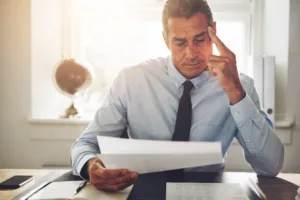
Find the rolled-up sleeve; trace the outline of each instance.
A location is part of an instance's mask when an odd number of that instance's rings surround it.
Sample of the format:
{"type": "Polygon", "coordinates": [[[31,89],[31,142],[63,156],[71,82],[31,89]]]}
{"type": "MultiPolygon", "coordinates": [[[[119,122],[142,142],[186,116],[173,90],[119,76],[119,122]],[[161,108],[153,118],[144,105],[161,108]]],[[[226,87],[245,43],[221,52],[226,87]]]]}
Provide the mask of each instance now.
{"type": "Polygon", "coordinates": [[[230,108],[231,113],[237,125],[237,130],[236,137],[239,142],[243,148],[246,161],[251,165],[253,169],[258,175],[271,176],[276,176],[282,168],[284,157],[284,148],[279,138],[275,132],[274,127],[271,121],[267,116],[261,109],[259,99],[256,91],[253,85],[252,81],[249,87],[248,85],[248,91],[246,95],[243,100],[234,105],[231,105],[230,108]]]}
{"type": "Polygon", "coordinates": [[[79,138],[75,141],[71,148],[71,157],[70,157],[72,168],[73,174],[82,176],[82,169],[86,162],[100,153],[100,149],[97,142],[97,135],[119,137],[127,127],[126,99],[124,90],[123,85],[124,80],[122,70],[114,81],[105,99],[100,107],[96,113],[93,120],[90,123],[79,138]]]}

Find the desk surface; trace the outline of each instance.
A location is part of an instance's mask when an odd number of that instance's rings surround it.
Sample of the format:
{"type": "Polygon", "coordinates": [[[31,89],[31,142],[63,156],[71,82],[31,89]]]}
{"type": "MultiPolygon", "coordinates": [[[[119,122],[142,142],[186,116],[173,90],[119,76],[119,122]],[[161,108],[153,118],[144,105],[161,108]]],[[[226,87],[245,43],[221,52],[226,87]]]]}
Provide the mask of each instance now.
{"type": "MultiPolygon", "coordinates": [[[[279,174],[277,179],[273,179],[257,178],[254,173],[231,172],[225,172],[221,175],[215,176],[219,181],[232,182],[239,182],[243,180],[247,177],[251,177],[255,180],[269,199],[275,200],[276,199],[282,199],[286,200],[295,198],[297,186],[300,186],[300,174],[291,174],[283,173],[279,174]],[[289,189],[295,194],[289,194],[284,191],[286,189],[284,185],[285,183],[289,183],[289,189]],[[280,195],[275,192],[278,192],[278,187],[281,188],[280,195]]],[[[16,196],[35,184],[44,177],[55,170],[38,170],[16,169],[0,169],[0,182],[1,182],[12,176],[17,175],[34,175],[34,180],[19,189],[13,190],[0,190],[0,200],[9,200],[16,196]]],[[[154,176],[161,176],[158,174],[154,175],[146,176],[141,178],[141,181],[150,181],[156,178],[160,178],[154,176]]],[[[192,179],[196,176],[187,177],[192,179]]],[[[66,172],[69,170],[63,170],[61,172],[66,172]]],[[[210,180],[205,180],[204,176],[204,182],[208,181],[210,180]]],[[[139,189],[138,186],[135,190],[139,189]]],[[[142,192],[147,192],[146,190],[142,192]]]]}
{"type": "Polygon", "coordinates": [[[15,196],[24,191],[31,186],[32,186],[40,180],[40,179],[48,174],[54,170],[37,170],[19,169],[0,169],[0,182],[1,182],[15,175],[33,175],[35,180],[31,181],[22,187],[18,189],[12,190],[0,190],[0,200],[9,200],[13,198],[15,196]]]}

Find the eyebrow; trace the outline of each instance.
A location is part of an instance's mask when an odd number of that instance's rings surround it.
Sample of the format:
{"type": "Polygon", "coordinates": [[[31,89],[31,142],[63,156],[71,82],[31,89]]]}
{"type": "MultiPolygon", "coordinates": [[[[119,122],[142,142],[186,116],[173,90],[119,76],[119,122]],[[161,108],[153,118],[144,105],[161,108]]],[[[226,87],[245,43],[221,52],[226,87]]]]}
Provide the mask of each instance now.
{"type": "MultiPolygon", "coordinates": [[[[179,41],[183,42],[187,40],[185,38],[181,38],[175,37],[171,40],[175,41],[179,41]]],[[[201,37],[205,35],[206,31],[204,31],[194,36],[194,38],[201,37]]]]}
{"type": "Polygon", "coordinates": [[[171,40],[175,41],[179,41],[183,42],[187,40],[185,38],[181,38],[175,37],[171,40]]]}
{"type": "Polygon", "coordinates": [[[204,31],[200,33],[195,36],[194,38],[201,37],[205,35],[206,31],[204,31]]]}

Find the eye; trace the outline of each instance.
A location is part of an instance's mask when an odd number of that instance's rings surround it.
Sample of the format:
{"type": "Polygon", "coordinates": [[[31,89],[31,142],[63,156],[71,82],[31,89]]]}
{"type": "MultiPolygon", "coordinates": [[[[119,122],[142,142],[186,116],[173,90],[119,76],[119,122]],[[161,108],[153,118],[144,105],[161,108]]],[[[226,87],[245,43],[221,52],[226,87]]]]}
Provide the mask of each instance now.
{"type": "Polygon", "coordinates": [[[197,44],[203,43],[204,41],[204,39],[196,39],[194,42],[197,44]]]}
{"type": "Polygon", "coordinates": [[[179,47],[181,47],[185,45],[187,43],[185,42],[175,42],[174,44],[179,47]]]}

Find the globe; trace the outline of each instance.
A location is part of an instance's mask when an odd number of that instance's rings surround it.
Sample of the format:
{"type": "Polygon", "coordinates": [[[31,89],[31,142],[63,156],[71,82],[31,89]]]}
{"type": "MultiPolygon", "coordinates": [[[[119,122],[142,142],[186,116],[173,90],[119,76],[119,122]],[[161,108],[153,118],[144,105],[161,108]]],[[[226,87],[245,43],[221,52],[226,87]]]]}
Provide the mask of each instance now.
{"type": "Polygon", "coordinates": [[[65,113],[60,117],[64,118],[68,118],[75,117],[78,113],[78,111],[74,104],[74,101],[75,97],[81,94],[91,85],[92,81],[92,77],[91,73],[86,66],[84,66],[73,59],[62,59],[55,67],[55,69],[53,75],[53,80],[55,85],[59,92],[71,98],[72,102],[70,106],[66,109],[65,113]]]}

